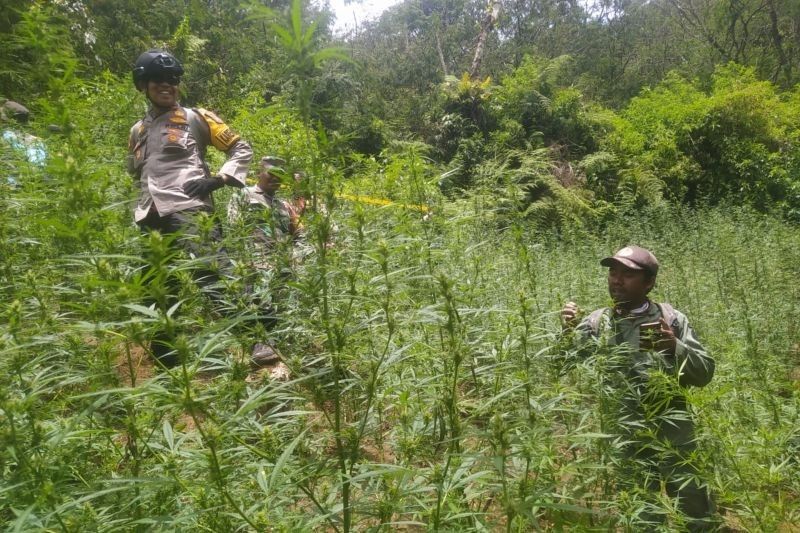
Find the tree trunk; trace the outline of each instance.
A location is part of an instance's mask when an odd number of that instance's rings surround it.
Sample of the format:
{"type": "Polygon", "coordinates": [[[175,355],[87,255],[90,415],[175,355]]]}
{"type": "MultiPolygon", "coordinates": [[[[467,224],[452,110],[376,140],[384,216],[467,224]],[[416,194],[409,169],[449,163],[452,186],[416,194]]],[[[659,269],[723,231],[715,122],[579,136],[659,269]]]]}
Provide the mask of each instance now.
{"type": "Polygon", "coordinates": [[[778,18],[774,3],[774,0],[767,0],[767,5],[769,9],[769,13],[771,24],[771,35],[778,58],[779,63],[778,70],[783,69],[786,80],[786,87],[791,86],[792,82],[792,66],[790,61],[788,61],[783,48],[782,41],[782,37],[779,30],[778,18]]]}
{"type": "Polygon", "coordinates": [[[470,78],[475,79],[478,77],[486,41],[489,35],[493,29],[498,17],[500,6],[497,0],[489,0],[487,8],[487,12],[478,40],[475,53],[470,70],[470,78]]]}
{"type": "Polygon", "coordinates": [[[446,77],[448,74],[445,59],[442,51],[440,37],[440,32],[436,31],[435,34],[435,38],[437,50],[441,66],[443,73],[443,77],[446,77]]]}

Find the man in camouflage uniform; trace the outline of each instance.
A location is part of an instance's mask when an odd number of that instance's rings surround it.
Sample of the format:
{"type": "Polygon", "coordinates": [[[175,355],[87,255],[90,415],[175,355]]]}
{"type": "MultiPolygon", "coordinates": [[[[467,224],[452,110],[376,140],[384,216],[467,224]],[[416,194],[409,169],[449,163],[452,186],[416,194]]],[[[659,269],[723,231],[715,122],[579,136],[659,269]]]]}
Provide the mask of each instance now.
{"type": "MultiPolygon", "coordinates": [[[[285,300],[286,281],[292,274],[296,262],[299,258],[297,245],[301,228],[300,221],[305,200],[297,197],[293,203],[277,195],[286,174],[283,168],[285,161],[276,157],[268,156],[261,159],[257,183],[253,186],[244,188],[232,197],[228,206],[228,218],[232,226],[243,225],[249,232],[246,247],[253,270],[253,286],[263,308],[269,308],[271,316],[277,317],[279,305],[285,300]]],[[[278,362],[277,352],[275,361],[263,361],[264,365],[278,362]]],[[[274,324],[265,324],[268,328],[274,324]]]]}
{"type": "MultiPolygon", "coordinates": [[[[228,207],[228,217],[232,225],[242,224],[250,231],[247,243],[248,254],[254,268],[255,285],[268,293],[265,297],[275,305],[280,298],[279,293],[285,289],[285,281],[292,276],[296,266],[309,251],[303,244],[300,218],[304,211],[305,201],[303,197],[295,197],[290,200],[278,195],[287,174],[283,168],[285,161],[276,157],[268,156],[261,159],[257,184],[244,189],[232,197],[228,207]]],[[[297,172],[294,176],[296,184],[300,181],[301,175],[297,172]]]]}
{"type": "MultiPolygon", "coordinates": [[[[161,50],[149,50],[139,56],[132,73],[135,87],[145,94],[151,105],[146,115],[131,128],[129,142],[128,171],[139,184],[139,196],[134,218],[143,232],[158,231],[165,235],[176,235],[175,245],[204,262],[204,266],[193,273],[196,281],[223,310],[220,291],[215,286],[221,277],[231,277],[232,265],[224,249],[217,246],[222,237],[221,225],[213,219],[206,239],[199,238],[204,220],[213,214],[213,192],[224,186],[243,188],[252,156],[252,149],[216,115],[208,110],[184,108],[178,102],[178,87],[183,68],[179,61],[169,53],[161,50]],[[217,173],[212,175],[205,161],[206,148],[210,145],[225,153],[226,160],[217,173]]],[[[165,334],[156,335],[151,344],[153,355],[168,367],[177,362],[170,346],[170,336],[165,334]]],[[[253,350],[254,359],[266,348],[258,343],[253,350]]],[[[163,305],[167,308],[175,302],[173,293],[163,305]]]]}
{"type": "MultiPolygon", "coordinates": [[[[565,332],[572,331],[580,354],[589,355],[593,349],[611,348],[619,358],[616,369],[621,376],[621,415],[619,420],[624,437],[631,442],[624,449],[629,468],[636,462],[645,466],[637,471],[644,476],[644,485],[657,491],[663,479],[669,496],[678,498],[678,506],[688,518],[688,529],[698,531],[713,527],[715,508],[708,492],[698,481],[697,472],[691,462],[691,456],[696,447],[694,436],[694,424],[682,388],[689,386],[703,387],[712,379],[715,363],[698,340],[685,315],[666,304],[653,303],[647,296],[655,284],[659,264],[652,252],[637,246],[626,246],[613,255],[602,260],[601,265],[608,267],[608,290],[615,306],[597,310],[579,321],[579,311],[575,302],[567,302],[560,313],[565,332]]],[[[659,517],[649,516],[655,523],[659,517]]]]}
{"type": "Polygon", "coordinates": [[[290,272],[293,255],[293,246],[298,239],[301,227],[300,220],[304,203],[302,197],[296,202],[292,202],[277,195],[282,185],[285,161],[278,157],[268,156],[261,159],[257,183],[253,186],[242,189],[239,194],[233,196],[228,207],[228,217],[231,224],[244,223],[252,228],[251,238],[254,266],[263,271],[270,271],[285,275],[290,272]]]}

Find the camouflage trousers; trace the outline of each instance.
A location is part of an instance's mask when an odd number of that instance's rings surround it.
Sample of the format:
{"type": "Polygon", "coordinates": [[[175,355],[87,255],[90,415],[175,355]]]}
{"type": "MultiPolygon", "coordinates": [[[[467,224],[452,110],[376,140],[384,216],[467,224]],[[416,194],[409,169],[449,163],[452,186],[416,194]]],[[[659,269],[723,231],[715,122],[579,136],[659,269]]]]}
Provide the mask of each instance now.
{"type": "MultiPolygon", "coordinates": [[[[158,231],[165,236],[172,237],[171,245],[173,249],[182,251],[197,262],[197,266],[191,270],[193,280],[201,290],[212,302],[216,311],[223,316],[229,317],[236,313],[237,309],[227,298],[221,281],[234,278],[233,265],[225,249],[221,244],[223,234],[221,224],[207,208],[200,207],[160,216],[155,210],[151,210],[145,218],[137,223],[143,234],[158,231]]],[[[178,362],[171,345],[175,332],[160,331],[155,333],[151,341],[151,351],[153,356],[166,366],[174,366],[178,362]]],[[[166,279],[167,296],[162,301],[165,312],[176,303],[179,287],[178,279],[169,275],[166,279]]],[[[259,321],[265,329],[273,328],[275,322],[274,311],[269,309],[258,309],[259,321]]],[[[242,296],[247,303],[258,307],[257,302],[252,301],[252,287],[245,285],[242,296]]]]}

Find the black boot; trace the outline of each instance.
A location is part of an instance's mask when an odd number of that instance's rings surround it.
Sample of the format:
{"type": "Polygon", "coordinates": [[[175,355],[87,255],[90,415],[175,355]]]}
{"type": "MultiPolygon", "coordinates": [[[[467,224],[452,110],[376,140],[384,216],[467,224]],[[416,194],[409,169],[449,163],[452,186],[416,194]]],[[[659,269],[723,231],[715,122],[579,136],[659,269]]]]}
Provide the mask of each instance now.
{"type": "Polygon", "coordinates": [[[177,354],[173,347],[173,340],[171,336],[164,331],[160,331],[153,336],[150,343],[150,352],[152,357],[160,364],[167,368],[171,368],[175,366],[179,363],[177,354]]]}
{"type": "Polygon", "coordinates": [[[259,367],[271,365],[280,361],[280,355],[278,351],[269,344],[263,343],[256,343],[253,347],[251,355],[251,363],[253,367],[259,367]]]}

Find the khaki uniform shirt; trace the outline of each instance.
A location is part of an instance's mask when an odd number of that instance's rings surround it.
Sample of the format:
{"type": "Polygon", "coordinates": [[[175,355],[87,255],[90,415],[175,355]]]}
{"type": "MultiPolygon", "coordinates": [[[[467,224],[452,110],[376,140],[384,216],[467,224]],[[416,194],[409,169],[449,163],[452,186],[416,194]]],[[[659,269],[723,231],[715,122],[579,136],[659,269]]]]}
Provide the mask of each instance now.
{"type": "Polygon", "coordinates": [[[211,144],[226,154],[226,160],[218,174],[232,178],[244,185],[252,153],[250,146],[237,135],[214,114],[202,109],[195,110],[177,106],[161,114],[154,108],[150,109],[145,117],[132,127],[129,140],[128,172],[139,181],[140,191],[134,217],[137,222],[145,218],[153,206],[161,216],[197,207],[213,208],[212,197],[200,198],[190,197],[183,192],[183,185],[188,181],[211,176],[204,159],[207,146],[211,144]]]}

